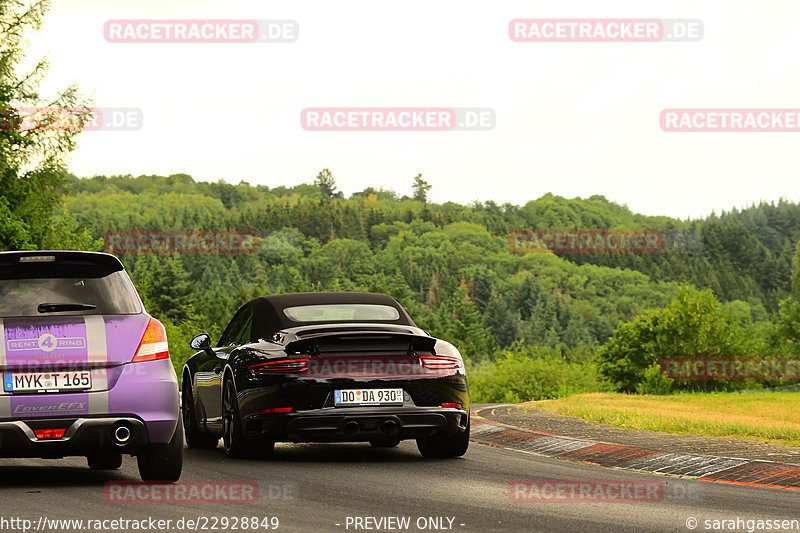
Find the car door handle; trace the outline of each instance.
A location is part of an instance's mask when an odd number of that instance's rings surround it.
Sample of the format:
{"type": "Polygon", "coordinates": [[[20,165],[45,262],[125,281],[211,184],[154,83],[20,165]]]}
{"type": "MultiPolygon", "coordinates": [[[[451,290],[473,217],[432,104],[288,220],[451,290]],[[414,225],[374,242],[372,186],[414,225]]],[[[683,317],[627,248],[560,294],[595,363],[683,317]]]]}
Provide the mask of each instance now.
{"type": "Polygon", "coordinates": [[[222,369],[222,365],[216,365],[213,370],[215,374],[219,374],[220,373],[222,369]]]}

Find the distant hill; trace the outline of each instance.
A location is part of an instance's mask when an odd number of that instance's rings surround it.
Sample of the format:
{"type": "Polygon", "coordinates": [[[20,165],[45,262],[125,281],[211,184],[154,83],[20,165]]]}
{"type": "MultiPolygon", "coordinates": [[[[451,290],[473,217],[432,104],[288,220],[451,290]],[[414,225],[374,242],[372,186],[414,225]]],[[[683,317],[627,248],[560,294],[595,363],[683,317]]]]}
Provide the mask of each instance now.
{"type": "Polygon", "coordinates": [[[96,239],[111,231],[146,230],[252,230],[261,236],[258,253],[234,255],[185,255],[178,257],[125,254],[122,259],[140,285],[161,288],[146,295],[149,307],[167,314],[176,302],[191,305],[196,321],[219,325],[229,318],[235,306],[251,295],[298,290],[371,290],[392,293],[410,308],[422,326],[440,334],[453,336],[476,352],[487,352],[517,342],[568,348],[605,343],[620,320],[627,320],[648,308],[666,305],[680,283],[712,289],[722,302],[740,300],[755,320],[767,320],[780,299],[790,295],[792,255],[800,236],[800,205],[788,202],[759,205],[698,220],[686,220],[640,215],[601,196],[569,199],[549,194],[520,206],[490,202],[468,205],[423,203],[390,191],[369,189],[344,198],[328,198],[313,184],[273,188],[240,184],[196,182],[189,175],[70,178],[66,204],[72,219],[87,227],[96,239]],[[693,245],[653,254],[512,254],[507,236],[512,230],[545,228],[652,229],[671,235],[693,235],[693,245]]]}

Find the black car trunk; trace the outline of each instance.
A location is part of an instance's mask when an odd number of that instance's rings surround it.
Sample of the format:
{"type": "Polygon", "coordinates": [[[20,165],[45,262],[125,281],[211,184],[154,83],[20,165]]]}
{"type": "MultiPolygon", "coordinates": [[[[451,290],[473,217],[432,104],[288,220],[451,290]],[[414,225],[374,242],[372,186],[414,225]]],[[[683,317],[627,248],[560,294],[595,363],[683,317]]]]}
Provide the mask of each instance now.
{"type": "Polygon", "coordinates": [[[389,331],[359,330],[343,329],[334,331],[329,330],[306,330],[298,333],[299,339],[287,344],[286,353],[308,356],[309,364],[307,376],[322,379],[350,379],[354,380],[375,379],[414,379],[414,377],[431,376],[420,364],[420,356],[432,355],[436,340],[425,336],[389,331]]]}

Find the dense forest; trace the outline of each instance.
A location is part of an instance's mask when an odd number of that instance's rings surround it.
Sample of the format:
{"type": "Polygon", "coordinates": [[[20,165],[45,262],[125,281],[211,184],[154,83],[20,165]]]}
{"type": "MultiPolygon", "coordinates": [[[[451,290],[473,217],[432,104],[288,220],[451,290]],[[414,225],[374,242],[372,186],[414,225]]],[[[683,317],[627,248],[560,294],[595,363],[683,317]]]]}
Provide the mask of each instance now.
{"type": "MultiPolygon", "coordinates": [[[[107,232],[198,230],[235,230],[255,233],[259,237],[253,253],[183,254],[124,253],[120,256],[144,297],[148,310],[168,324],[176,365],[189,355],[187,340],[201,330],[217,335],[239,305],[254,296],[292,291],[373,291],[391,294],[407,307],[418,324],[432,334],[452,340],[471,361],[475,397],[484,400],[517,400],[608,388],[647,391],[645,367],[624,385],[603,363],[615,345],[611,340],[620,324],[633,322],[651,310],[671,308],[675,301],[712,299],[714,310],[748,346],[726,344],[722,350],[729,355],[790,354],[794,346],[797,295],[792,289],[793,261],[800,236],[800,206],[793,203],[764,204],[689,221],[639,215],[600,196],[570,199],[548,195],[520,206],[487,202],[465,206],[452,203],[436,204],[427,201],[429,186],[421,176],[409,181],[409,197],[393,191],[368,189],[345,197],[338,191],[332,173],[325,169],[312,182],[288,188],[197,181],[186,175],[68,178],[64,217],[87,231],[97,249],[107,232]],[[508,233],[528,228],[655,228],[672,237],[660,253],[641,254],[513,253],[508,233]]],[[[685,332],[673,334],[687,341],[666,355],[698,355],[698,348],[685,332]]]]}

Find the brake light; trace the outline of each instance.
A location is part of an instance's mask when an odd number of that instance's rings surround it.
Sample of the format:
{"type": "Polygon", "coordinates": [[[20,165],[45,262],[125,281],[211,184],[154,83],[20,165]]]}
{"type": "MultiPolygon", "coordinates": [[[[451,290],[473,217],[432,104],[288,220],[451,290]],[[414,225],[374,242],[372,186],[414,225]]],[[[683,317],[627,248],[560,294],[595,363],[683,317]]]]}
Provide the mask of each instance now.
{"type": "Polygon", "coordinates": [[[256,373],[300,373],[308,370],[308,358],[297,358],[299,359],[282,360],[252,365],[249,368],[256,373]]]}
{"type": "Polygon", "coordinates": [[[444,408],[449,408],[460,409],[462,408],[462,404],[458,403],[441,403],[441,407],[444,408]]]}
{"type": "Polygon", "coordinates": [[[38,429],[34,430],[35,435],[37,439],[60,439],[65,435],[66,428],[54,428],[50,429],[38,429]]]}
{"type": "Polygon", "coordinates": [[[461,368],[461,362],[458,358],[447,356],[441,356],[437,355],[431,356],[420,356],[420,360],[423,367],[432,370],[455,370],[461,368]]]}
{"type": "Polygon", "coordinates": [[[292,411],[294,407],[280,407],[276,408],[268,408],[261,410],[262,415],[263,414],[282,413],[287,413],[292,411]]]}
{"type": "Polygon", "coordinates": [[[166,359],[170,358],[166,333],[164,326],[157,320],[151,318],[141,340],[136,353],[131,362],[139,362],[166,359]]]}
{"type": "Polygon", "coordinates": [[[55,262],[55,256],[51,255],[43,255],[39,256],[36,255],[32,256],[24,256],[19,258],[19,263],[30,263],[55,262]]]}

